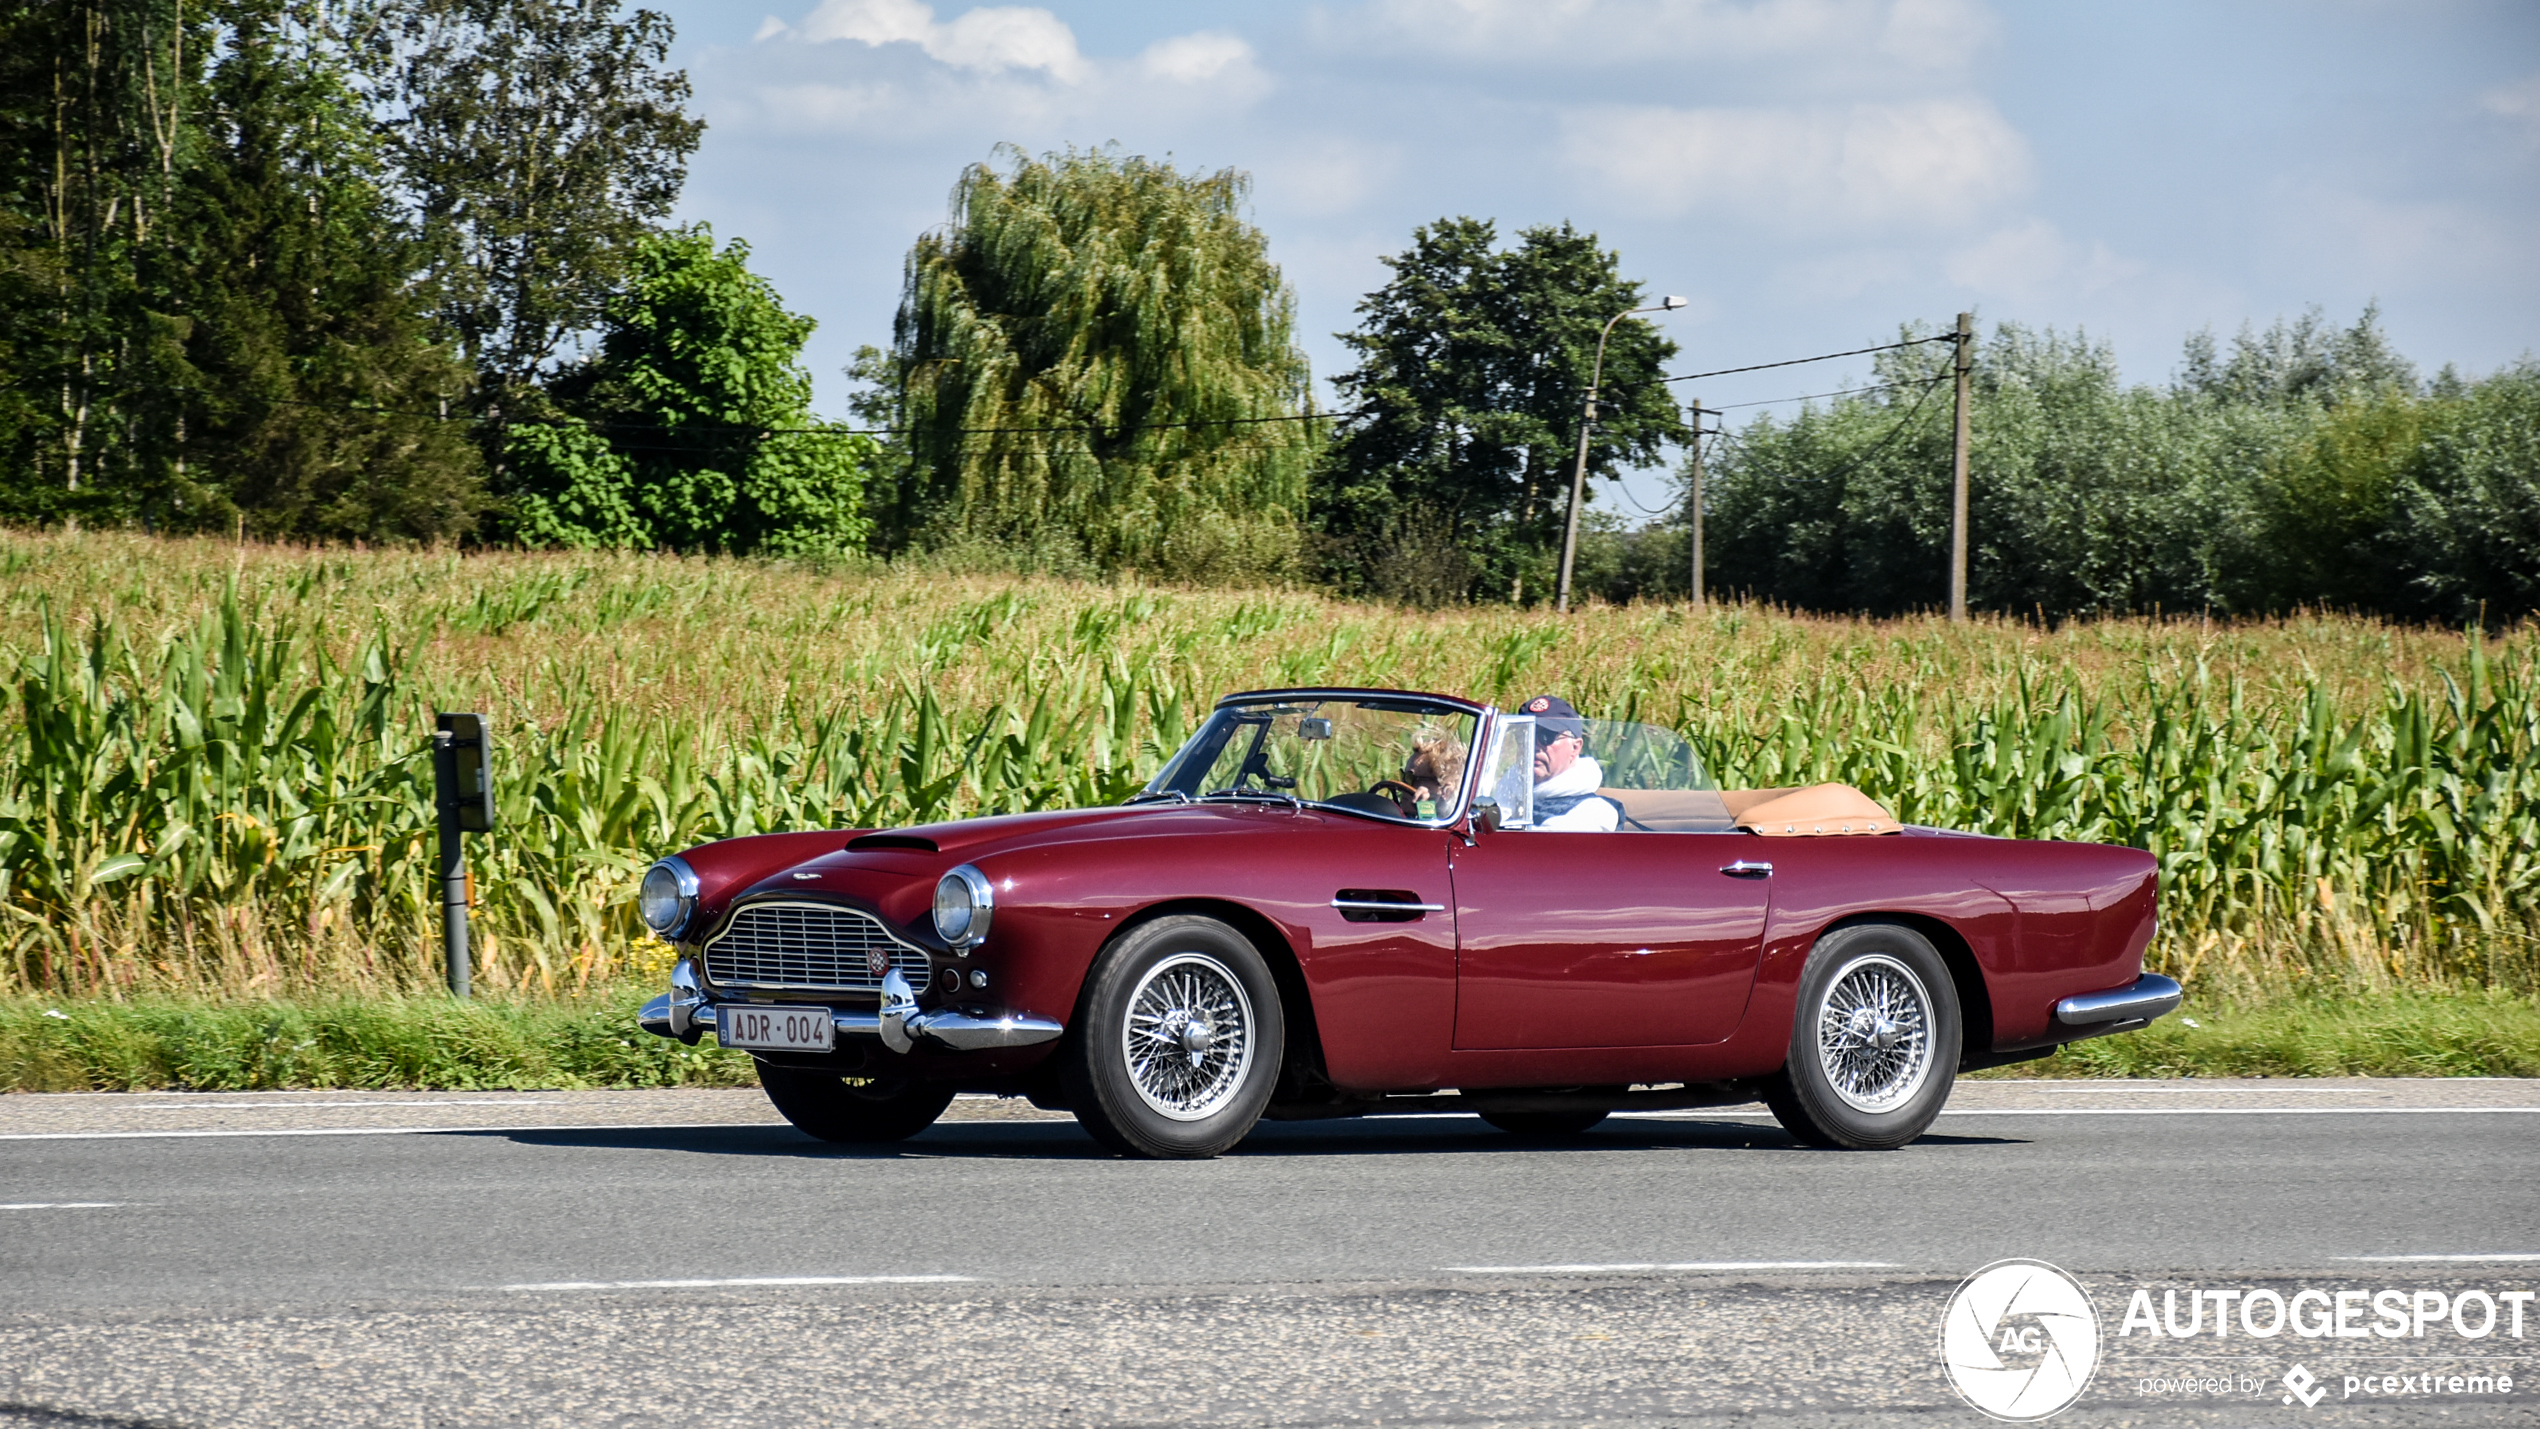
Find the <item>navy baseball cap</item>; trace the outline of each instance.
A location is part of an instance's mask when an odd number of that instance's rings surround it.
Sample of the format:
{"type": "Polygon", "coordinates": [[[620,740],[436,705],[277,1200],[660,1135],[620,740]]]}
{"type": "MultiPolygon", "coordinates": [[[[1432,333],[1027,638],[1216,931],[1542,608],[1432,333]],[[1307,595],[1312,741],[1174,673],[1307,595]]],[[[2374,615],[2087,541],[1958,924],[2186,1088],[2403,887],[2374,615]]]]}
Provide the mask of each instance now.
{"type": "Polygon", "coordinates": [[[1558,696],[1542,695],[1526,701],[1520,708],[1520,713],[1534,716],[1539,740],[1546,737],[1545,732],[1574,734],[1585,740],[1585,722],[1572,705],[1558,696]]]}

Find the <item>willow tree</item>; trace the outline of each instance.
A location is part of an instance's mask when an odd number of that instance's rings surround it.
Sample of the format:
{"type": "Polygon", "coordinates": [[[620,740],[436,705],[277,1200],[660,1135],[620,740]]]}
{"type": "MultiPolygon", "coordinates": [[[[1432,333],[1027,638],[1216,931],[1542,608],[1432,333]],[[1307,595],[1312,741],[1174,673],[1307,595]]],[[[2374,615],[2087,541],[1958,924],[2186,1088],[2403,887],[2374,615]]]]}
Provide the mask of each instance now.
{"type": "Polygon", "coordinates": [[[1232,168],[1206,175],[1104,150],[1031,158],[1007,146],[960,176],[947,225],[922,237],[909,254],[891,353],[867,355],[858,372],[882,383],[905,463],[884,513],[888,530],[918,543],[987,542],[1016,552],[1073,555],[1105,571],[1134,570],[1175,579],[1243,579],[1292,563],[1314,441],[1307,361],[1294,342],[1294,300],[1260,233],[1243,215],[1249,179],[1232,168]]]}

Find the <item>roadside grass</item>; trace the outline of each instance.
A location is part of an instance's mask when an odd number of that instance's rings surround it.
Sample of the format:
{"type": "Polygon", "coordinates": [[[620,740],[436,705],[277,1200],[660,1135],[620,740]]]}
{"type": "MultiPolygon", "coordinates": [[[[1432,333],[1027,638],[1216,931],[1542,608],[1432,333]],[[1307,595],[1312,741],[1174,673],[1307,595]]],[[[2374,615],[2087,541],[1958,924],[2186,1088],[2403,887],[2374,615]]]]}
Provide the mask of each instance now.
{"type": "Polygon", "coordinates": [[[2248,1004],[2201,1008],[2192,996],[2185,1008],[2140,1031],[2071,1044],[2051,1058],[1973,1074],[1985,1078],[2371,1077],[2540,1077],[2540,1000],[2501,992],[2409,990],[2330,997],[2312,995],[2248,1004]]]}
{"type": "Polygon", "coordinates": [[[695,1048],[641,1032],[633,1023],[641,998],[631,990],[622,996],[576,1001],[371,997],[286,1002],[226,1002],[168,999],[123,1001],[0,999],[0,1092],[177,1090],[232,1091],[291,1089],[562,1089],[756,1085],[749,1057],[702,1042],[695,1048]]]}
{"type": "MultiPolygon", "coordinates": [[[[468,1090],[599,1089],[756,1085],[749,1057],[702,1042],[694,1049],[638,1031],[632,1021],[639,999],[633,994],[575,1001],[371,997],[299,1002],[0,1000],[0,1092],[193,1090],[386,1089],[468,1090]]],[[[2310,997],[2208,1009],[2193,1005],[2141,1032],[2079,1043],[2048,1059],[1975,1074],[1979,1078],[2104,1078],[2406,1076],[2540,1077],[2540,1000],[2497,993],[2413,991],[2332,999],[2310,997]]]]}

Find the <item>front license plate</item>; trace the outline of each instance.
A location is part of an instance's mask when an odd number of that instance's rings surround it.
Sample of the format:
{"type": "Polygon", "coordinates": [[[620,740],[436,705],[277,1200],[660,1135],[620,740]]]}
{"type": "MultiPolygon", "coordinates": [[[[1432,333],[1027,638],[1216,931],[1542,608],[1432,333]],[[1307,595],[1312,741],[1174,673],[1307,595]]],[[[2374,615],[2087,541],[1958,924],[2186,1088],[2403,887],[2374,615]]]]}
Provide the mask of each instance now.
{"type": "Polygon", "coordinates": [[[835,1029],[830,1010],[822,1007],[751,1005],[726,1005],[718,1010],[717,1030],[719,1043],[727,1047],[756,1050],[828,1052],[834,1049],[835,1029]]]}

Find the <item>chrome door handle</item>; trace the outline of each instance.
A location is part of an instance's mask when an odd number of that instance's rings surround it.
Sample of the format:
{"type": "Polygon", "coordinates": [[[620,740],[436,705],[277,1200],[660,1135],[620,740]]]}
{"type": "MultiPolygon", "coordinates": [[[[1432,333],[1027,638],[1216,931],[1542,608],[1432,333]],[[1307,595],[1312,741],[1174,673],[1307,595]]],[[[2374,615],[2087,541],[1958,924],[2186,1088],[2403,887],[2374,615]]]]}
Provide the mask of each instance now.
{"type": "Polygon", "coordinates": [[[1345,912],[1430,913],[1446,911],[1443,904],[1336,898],[1330,900],[1330,907],[1345,912]]]}
{"type": "Polygon", "coordinates": [[[1768,878],[1773,872],[1773,865],[1769,862],[1738,860],[1722,867],[1719,871],[1728,876],[1743,878],[1768,878]]]}

